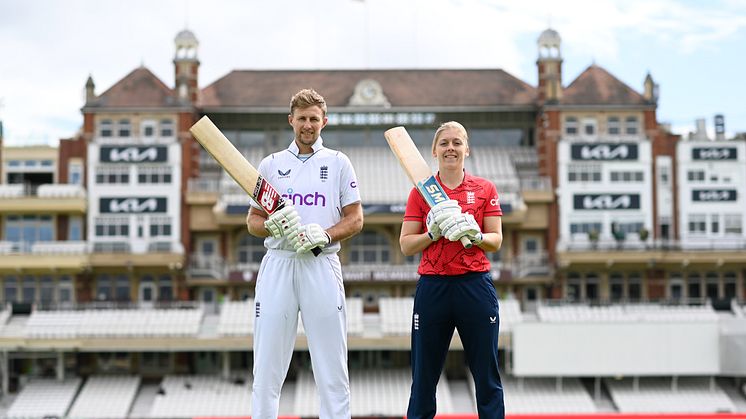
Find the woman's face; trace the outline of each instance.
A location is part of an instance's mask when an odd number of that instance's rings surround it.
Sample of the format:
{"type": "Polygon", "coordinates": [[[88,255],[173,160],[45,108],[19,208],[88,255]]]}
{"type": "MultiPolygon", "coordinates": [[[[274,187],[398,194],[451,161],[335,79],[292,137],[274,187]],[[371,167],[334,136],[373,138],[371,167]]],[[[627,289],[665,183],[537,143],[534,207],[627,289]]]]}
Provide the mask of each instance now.
{"type": "Polygon", "coordinates": [[[441,132],[437,139],[433,156],[437,159],[438,163],[440,169],[455,169],[462,170],[464,166],[464,160],[469,154],[469,148],[467,142],[462,132],[455,128],[447,128],[441,132]]]}

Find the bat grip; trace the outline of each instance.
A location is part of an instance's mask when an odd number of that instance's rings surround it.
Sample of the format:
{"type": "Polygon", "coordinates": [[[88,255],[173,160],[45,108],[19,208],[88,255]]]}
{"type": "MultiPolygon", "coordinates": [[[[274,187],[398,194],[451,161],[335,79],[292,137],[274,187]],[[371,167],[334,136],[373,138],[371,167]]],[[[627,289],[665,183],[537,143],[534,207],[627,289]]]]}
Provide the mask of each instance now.
{"type": "Polygon", "coordinates": [[[313,247],[315,248],[311,249],[312,254],[316,257],[320,254],[321,254],[322,251],[320,247],[313,247]]]}
{"type": "Polygon", "coordinates": [[[460,242],[462,243],[463,247],[467,249],[471,248],[473,244],[472,243],[466,236],[464,236],[460,238],[460,242]]]}

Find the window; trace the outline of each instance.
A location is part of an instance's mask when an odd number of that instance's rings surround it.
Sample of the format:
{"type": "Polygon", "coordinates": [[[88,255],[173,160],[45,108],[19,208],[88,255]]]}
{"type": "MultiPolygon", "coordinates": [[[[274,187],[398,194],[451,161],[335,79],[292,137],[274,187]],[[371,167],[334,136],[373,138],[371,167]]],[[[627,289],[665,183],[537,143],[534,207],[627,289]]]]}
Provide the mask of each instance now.
{"type": "Polygon", "coordinates": [[[129,217],[95,217],[95,237],[129,237],[129,217]]]}
{"type": "Polygon", "coordinates": [[[172,233],[172,226],[171,217],[167,216],[150,216],[150,237],[170,237],[172,233]]]}
{"type": "Polygon", "coordinates": [[[59,278],[58,282],[59,294],[59,303],[71,303],[74,297],[71,276],[64,275],[59,278]]]}
{"type": "Polygon", "coordinates": [[[583,135],[586,136],[595,136],[597,131],[596,127],[597,123],[595,119],[589,118],[583,120],[583,135]]]}
{"type": "Polygon", "coordinates": [[[637,117],[635,116],[628,116],[625,120],[625,134],[628,135],[637,135],[639,130],[639,126],[637,117]]]}
{"type": "Polygon", "coordinates": [[[610,182],[623,182],[627,183],[632,182],[643,182],[644,175],[642,171],[611,171],[610,174],[610,182]]]}
{"type": "Polygon", "coordinates": [[[627,299],[634,301],[638,301],[642,299],[642,281],[640,273],[631,273],[628,278],[628,292],[627,299]]]}
{"type": "Polygon", "coordinates": [[[4,224],[4,234],[5,240],[18,243],[23,243],[32,244],[38,241],[50,241],[54,240],[54,233],[52,216],[47,215],[8,215],[4,224]]]}
{"type": "Polygon", "coordinates": [[[173,287],[172,278],[167,275],[161,275],[158,280],[158,301],[173,301],[174,298],[173,293],[173,287]]]}
{"type": "Polygon", "coordinates": [[[118,136],[121,137],[127,138],[131,136],[131,129],[130,120],[128,119],[121,119],[118,123],[118,136]]]}
{"type": "Polygon", "coordinates": [[[36,278],[32,276],[24,276],[21,283],[21,301],[27,303],[32,303],[36,301],[36,278]]]}
{"type": "Polygon", "coordinates": [[[597,164],[573,164],[568,167],[568,182],[601,182],[602,178],[601,173],[601,165],[597,164]]]}
{"type": "Polygon", "coordinates": [[[701,288],[701,276],[697,273],[691,273],[687,275],[687,284],[688,298],[693,299],[697,299],[702,297],[701,288]]]}
{"type": "Polygon", "coordinates": [[[578,121],[576,117],[566,117],[565,120],[565,134],[569,136],[574,136],[578,135],[578,121]]]}
{"type": "Polygon", "coordinates": [[[737,290],[737,276],[735,272],[727,272],[723,274],[724,290],[724,298],[729,299],[736,298],[737,290]]]}
{"type": "Polygon", "coordinates": [[[48,276],[43,276],[39,279],[40,303],[49,303],[54,301],[54,284],[52,278],[48,276]]]}
{"type": "Polygon", "coordinates": [[[719,215],[717,214],[711,214],[711,232],[714,233],[719,233],[719,215]]]}
{"type": "Polygon", "coordinates": [[[724,234],[736,234],[740,235],[742,232],[742,218],[741,214],[724,214],[724,234]]]}
{"type": "Polygon", "coordinates": [[[69,184],[80,185],[82,184],[83,172],[83,167],[82,163],[78,162],[70,162],[68,168],[68,178],[67,180],[69,184]]]}
{"type": "Polygon", "coordinates": [[[112,137],[113,133],[113,125],[112,121],[108,119],[105,119],[100,121],[99,130],[99,135],[102,137],[112,137]]]}
{"type": "Polygon", "coordinates": [[[172,181],[172,167],[168,166],[138,166],[138,184],[170,184],[172,181]]]}
{"type": "Polygon", "coordinates": [[[260,263],[265,253],[265,249],[263,243],[264,239],[253,236],[249,234],[245,234],[241,237],[237,251],[237,260],[243,264],[256,263],[256,264],[260,263]]]}
{"type": "Polygon", "coordinates": [[[705,174],[704,171],[698,170],[687,171],[687,178],[689,182],[704,182],[705,178],[705,174]]]}
{"type": "Polygon", "coordinates": [[[146,120],[141,123],[141,136],[145,138],[152,138],[155,136],[156,130],[156,122],[151,120],[146,120]]]}
{"type": "Polygon", "coordinates": [[[100,301],[111,301],[115,300],[120,301],[130,301],[129,291],[130,290],[129,279],[126,275],[121,275],[112,276],[108,274],[100,274],[96,276],[96,299],[100,301]]]}
{"type": "Polygon", "coordinates": [[[601,234],[602,230],[602,223],[598,222],[587,222],[583,223],[570,223],[570,230],[571,234],[582,233],[586,234],[592,231],[595,231],[601,234]]]}
{"type": "Polygon", "coordinates": [[[610,299],[613,301],[621,301],[624,297],[624,278],[622,274],[618,273],[611,273],[609,278],[610,290],[610,299]]]}
{"type": "Polygon", "coordinates": [[[160,136],[163,137],[167,138],[175,136],[174,135],[174,129],[173,120],[169,119],[162,119],[160,122],[160,131],[161,129],[160,136]]]}
{"type": "Polygon", "coordinates": [[[6,302],[13,302],[17,300],[18,296],[18,284],[16,276],[5,276],[4,283],[4,296],[6,302]]]}
{"type": "Polygon", "coordinates": [[[669,183],[670,174],[669,172],[669,168],[670,167],[666,166],[660,168],[660,173],[659,171],[660,176],[660,180],[661,184],[666,185],[669,183]]]}
{"type": "Polygon", "coordinates": [[[706,233],[706,214],[690,214],[688,218],[688,232],[695,234],[702,234],[706,233]]]}
{"type": "Polygon", "coordinates": [[[82,217],[78,216],[72,216],[69,218],[68,233],[68,241],[82,241],[82,217]]]}
{"type": "Polygon", "coordinates": [[[365,231],[354,237],[350,242],[350,264],[363,264],[386,263],[390,262],[390,246],[386,237],[374,231],[365,231]]]}
{"type": "Polygon", "coordinates": [[[108,166],[99,166],[95,168],[95,180],[96,184],[129,184],[129,166],[108,166]]]}
{"type": "Polygon", "coordinates": [[[620,126],[621,126],[619,117],[613,116],[612,117],[608,117],[607,122],[607,131],[609,135],[619,135],[621,131],[620,126]]]}

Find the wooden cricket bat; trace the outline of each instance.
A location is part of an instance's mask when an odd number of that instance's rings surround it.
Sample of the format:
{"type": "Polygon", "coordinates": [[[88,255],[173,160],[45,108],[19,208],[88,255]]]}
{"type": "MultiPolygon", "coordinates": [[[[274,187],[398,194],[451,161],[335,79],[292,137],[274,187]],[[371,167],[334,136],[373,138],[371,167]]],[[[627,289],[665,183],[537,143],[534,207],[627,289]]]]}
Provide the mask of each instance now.
{"type": "MultiPolygon", "coordinates": [[[[415,144],[404,127],[399,126],[385,131],[384,135],[391,149],[396,156],[399,162],[412,183],[425,200],[430,207],[449,199],[442,186],[438,183],[436,178],[432,173],[430,168],[420,153],[415,144]]],[[[472,245],[471,241],[466,237],[459,239],[465,248],[470,248],[472,245]]]]}
{"type": "MultiPolygon", "coordinates": [[[[256,168],[248,162],[245,158],[214,124],[207,116],[203,116],[200,120],[191,127],[190,131],[193,136],[238,184],[267,214],[271,214],[285,206],[285,201],[281,194],[260,175],[256,168]]],[[[316,257],[321,253],[321,249],[317,247],[311,250],[316,257]]]]}

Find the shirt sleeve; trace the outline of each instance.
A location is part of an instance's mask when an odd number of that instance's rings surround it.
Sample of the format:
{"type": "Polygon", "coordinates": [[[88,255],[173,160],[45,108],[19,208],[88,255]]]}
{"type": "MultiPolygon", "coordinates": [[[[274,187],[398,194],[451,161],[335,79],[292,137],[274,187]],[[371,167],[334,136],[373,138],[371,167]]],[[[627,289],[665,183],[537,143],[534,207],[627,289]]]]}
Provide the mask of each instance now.
{"type": "Polygon", "coordinates": [[[340,180],[340,205],[343,207],[361,201],[356,174],[350,160],[345,154],[340,152],[339,156],[341,165],[340,180]]]}
{"type": "Polygon", "coordinates": [[[423,198],[415,188],[412,188],[407,201],[404,217],[404,221],[413,221],[422,223],[423,225],[429,209],[426,204],[423,198]]]}
{"type": "Polygon", "coordinates": [[[484,214],[485,217],[492,216],[503,216],[499,201],[499,197],[495,186],[492,182],[488,182],[488,188],[487,186],[489,200],[487,200],[485,209],[484,214]]]}

